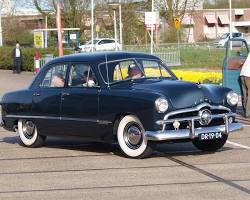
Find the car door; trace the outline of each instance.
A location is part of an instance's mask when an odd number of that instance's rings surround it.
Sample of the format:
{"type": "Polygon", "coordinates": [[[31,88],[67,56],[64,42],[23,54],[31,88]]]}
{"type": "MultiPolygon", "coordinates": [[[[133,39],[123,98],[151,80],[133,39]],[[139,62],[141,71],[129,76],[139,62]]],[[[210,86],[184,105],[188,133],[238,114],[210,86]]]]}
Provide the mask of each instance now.
{"type": "Polygon", "coordinates": [[[59,64],[55,64],[49,67],[47,71],[43,74],[43,78],[41,80],[37,89],[34,89],[33,91],[32,112],[37,123],[36,123],[41,133],[48,135],[52,135],[61,134],[62,124],[60,119],[61,105],[61,97],[65,83],[68,65],[61,63],[59,64]]]}
{"type": "Polygon", "coordinates": [[[98,117],[98,105],[99,87],[95,76],[89,64],[78,63],[76,64],[72,64],[70,69],[68,87],[64,89],[62,97],[62,103],[61,118],[63,122],[64,126],[64,133],[76,136],[80,136],[88,138],[95,138],[97,139],[102,137],[102,133],[99,122],[98,117]]]}

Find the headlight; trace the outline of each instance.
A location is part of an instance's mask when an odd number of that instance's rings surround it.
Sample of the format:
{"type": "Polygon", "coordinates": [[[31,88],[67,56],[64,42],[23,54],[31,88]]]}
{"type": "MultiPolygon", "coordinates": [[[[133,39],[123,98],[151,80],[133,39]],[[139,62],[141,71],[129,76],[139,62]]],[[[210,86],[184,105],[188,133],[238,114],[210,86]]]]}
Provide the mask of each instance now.
{"type": "Polygon", "coordinates": [[[238,104],[239,99],[238,94],[232,91],[228,93],[227,96],[227,103],[232,106],[234,106],[238,104]]]}
{"type": "Polygon", "coordinates": [[[159,98],[155,101],[155,106],[157,110],[159,113],[163,113],[167,111],[168,107],[169,107],[168,102],[165,98],[161,97],[159,98]]]}

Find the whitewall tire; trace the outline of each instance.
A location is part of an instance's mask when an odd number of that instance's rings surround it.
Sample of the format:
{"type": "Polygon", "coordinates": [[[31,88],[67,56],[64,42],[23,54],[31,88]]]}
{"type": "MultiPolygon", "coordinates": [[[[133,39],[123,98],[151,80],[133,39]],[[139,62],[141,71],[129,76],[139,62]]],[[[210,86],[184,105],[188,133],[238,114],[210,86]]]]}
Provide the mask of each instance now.
{"type": "Polygon", "coordinates": [[[143,158],[148,156],[151,155],[151,154],[153,150],[146,139],[144,135],[145,131],[142,124],[138,118],[132,115],[127,115],[122,118],[119,123],[117,131],[117,138],[120,148],[125,155],[132,158],[143,158]]]}
{"type": "Polygon", "coordinates": [[[26,120],[20,119],[18,122],[18,130],[19,136],[23,145],[29,147],[37,147],[42,146],[45,140],[45,136],[42,136],[38,134],[38,131],[36,125],[30,120],[26,120]]]}

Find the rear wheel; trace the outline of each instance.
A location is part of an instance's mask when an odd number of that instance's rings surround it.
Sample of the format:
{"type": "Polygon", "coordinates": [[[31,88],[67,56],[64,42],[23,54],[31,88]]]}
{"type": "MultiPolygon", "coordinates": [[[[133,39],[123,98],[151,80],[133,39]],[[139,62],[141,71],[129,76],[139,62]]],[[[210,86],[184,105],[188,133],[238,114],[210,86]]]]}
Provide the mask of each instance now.
{"type": "Polygon", "coordinates": [[[144,130],[143,126],[138,118],[132,115],[128,115],[124,117],[123,117],[119,123],[117,131],[117,137],[120,148],[125,155],[131,158],[142,158],[147,157],[152,154],[153,149],[144,136],[144,134],[145,130],[144,130]]]}
{"type": "Polygon", "coordinates": [[[47,137],[39,135],[37,128],[33,121],[29,120],[24,120],[20,119],[18,122],[18,131],[21,141],[22,142],[24,146],[31,147],[38,147],[42,146],[46,138],[47,137]]]}
{"type": "Polygon", "coordinates": [[[223,134],[222,138],[220,139],[204,141],[201,141],[197,138],[196,138],[192,141],[195,147],[203,151],[215,151],[223,147],[227,140],[228,136],[229,135],[223,134]]]}

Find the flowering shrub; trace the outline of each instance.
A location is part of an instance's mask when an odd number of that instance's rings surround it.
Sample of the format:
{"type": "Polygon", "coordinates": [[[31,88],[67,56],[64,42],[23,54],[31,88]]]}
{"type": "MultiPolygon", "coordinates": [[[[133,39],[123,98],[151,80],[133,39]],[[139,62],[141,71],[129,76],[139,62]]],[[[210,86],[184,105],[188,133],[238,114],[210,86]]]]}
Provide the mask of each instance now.
{"type": "Polygon", "coordinates": [[[172,70],[177,77],[183,80],[187,81],[203,83],[209,83],[218,84],[222,84],[222,72],[210,71],[199,71],[181,70],[172,70]]]}

